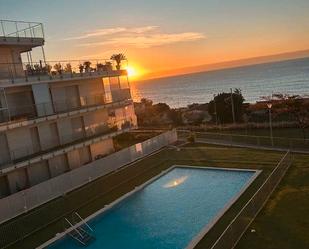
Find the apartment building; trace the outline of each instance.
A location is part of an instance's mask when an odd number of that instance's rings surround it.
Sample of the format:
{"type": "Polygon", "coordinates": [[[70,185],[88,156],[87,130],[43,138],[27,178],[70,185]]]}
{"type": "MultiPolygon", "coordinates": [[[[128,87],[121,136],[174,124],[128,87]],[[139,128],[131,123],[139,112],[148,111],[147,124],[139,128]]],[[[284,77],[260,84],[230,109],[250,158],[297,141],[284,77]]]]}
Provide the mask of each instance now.
{"type": "Polygon", "coordinates": [[[2,20],[0,35],[0,199],[8,196],[80,167],[84,167],[114,151],[113,136],[137,127],[137,121],[131,96],[127,72],[125,68],[125,60],[121,63],[109,60],[54,61],[54,62],[46,61],[44,49],[44,31],[41,23],[2,20]],[[42,58],[38,61],[32,60],[32,53],[34,49],[42,54],[42,58]]]}

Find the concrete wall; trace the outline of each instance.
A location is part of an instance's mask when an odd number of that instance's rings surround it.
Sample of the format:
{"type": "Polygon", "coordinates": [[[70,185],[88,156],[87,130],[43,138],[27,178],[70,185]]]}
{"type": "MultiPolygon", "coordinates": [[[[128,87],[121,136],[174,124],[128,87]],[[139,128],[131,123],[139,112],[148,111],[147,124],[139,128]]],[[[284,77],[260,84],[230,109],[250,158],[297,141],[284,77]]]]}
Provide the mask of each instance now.
{"type": "Polygon", "coordinates": [[[107,123],[108,119],[108,113],[106,109],[104,109],[102,110],[85,114],[83,117],[84,121],[85,131],[87,136],[91,136],[92,135],[98,131],[103,128],[104,130],[104,123],[107,123]]]}
{"type": "Polygon", "coordinates": [[[43,83],[39,84],[33,84],[32,87],[33,94],[35,103],[36,104],[37,114],[39,116],[49,115],[53,114],[53,107],[51,103],[52,101],[50,93],[49,86],[47,83],[43,83]]]}
{"type": "Polygon", "coordinates": [[[72,137],[66,135],[74,133],[73,132],[72,128],[71,117],[67,117],[69,118],[65,118],[57,120],[57,124],[59,132],[60,143],[63,144],[64,144],[68,143],[72,141],[72,137]]]}
{"type": "Polygon", "coordinates": [[[114,151],[113,139],[110,138],[110,139],[105,140],[95,144],[90,145],[91,154],[92,158],[92,160],[96,160],[99,156],[100,157],[104,156],[114,151]]]}
{"type": "Polygon", "coordinates": [[[8,47],[0,47],[0,79],[3,78],[10,78],[13,76],[12,75],[16,77],[20,77],[24,76],[24,73],[23,68],[21,62],[21,58],[20,54],[23,48],[19,46],[20,47],[12,47],[6,46],[8,47]],[[15,63],[10,65],[6,63],[15,63]]]}
{"type": "Polygon", "coordinates": [[[7,131],[7,139],[10,150],[12,155],[12,159],[20,158],[28,155],[34,151],[33,148],[31,135],[30,131],[28,127],[21,127],[23,128],[19,128],[7,131]]]}
{"type": "Polygon", "coordinates": [[[104,94],[104,90],[101,79],[88,79],[90,80],[80,82],[79,86],[79,92],[81,99],[81,105],[92,105],[102,103],[104,103],[103,95],[104,94]]]}
{"type": "Polygon", "coordinates": [[[62,174],[68,171],[69,169],[69,167],[67,157],[66,155],[61,155],[56,157],[55,157],[48,160],[50,175],[51,173],[51,177],[54,177],[62,174]]]}
{"type": "Polygon", "coordinates": [[[36,111],[33,98],[32,91],[30,86],[26,86],[28,87],[19,87],[6,89],[6,96],[7,102],[10,112],[11,117],[17,117],[17,118],[21,117],[21,118],[26,115],[31,115],[35,116],[36,115],[36,111]]]}
{"type": "Polygon", "coordinates": [[[90,153],[89,146],[85,146],[87,147],[80,148],[70,152],[67,155],[68,159],[68,163],[71,170],[78,168],[91,161],[91,157],[90,153]]]}
{"type": "Polygon", "coordinates": [[[10,190],[8,185],[7,176],[0,176],[0,198],[2,198],[9,195],[10,194],[10,190]]]}
{"type": "Polygon", "coordinates": [[[40,139],[40,142],[42,150],[46,150],[54,147],[60,144],[60,142],[58,132],[57,123],[55,122],[52,122],[48,123],[43,123],[38,125],[38,131],[40,139]]]}
{"type": "Polygon", "coordinates": [[[79,105],[80,107],[80,98],[78,90],[78,85],[76,82],[72,82],[68,81],[70,82],[61,82],[54,84],[50,84],[50,90],[52,95],[52,99],[54,104],[54,108],[56,112],[68,111],[66,110],[71,109],[78,107],[79,105]]]}
{"type": "Polygon", "coordinates": [[[10,190],[11,193],[15,193],[19,191],[28,187],[28,179],[26,169],[22,168],[24,169],[19,169],[11,172],[7,175],[8,183],[10,190]]]}
{"type": "Polygon", "coordinates": [[[0,165],[2,165],[10,161],[10,152],[8,146],[6,135],[5,133],[0,133],[0,165]]]}
{"type": "Polygon", "coordinates": [[[31,186],[38,184],[47,180],[50,179],[50,175],[48,166],[47,161],[43,161],[38,163],[33,164],[28,167],[27,168],[29,180],[30,187],[31,186]]]}

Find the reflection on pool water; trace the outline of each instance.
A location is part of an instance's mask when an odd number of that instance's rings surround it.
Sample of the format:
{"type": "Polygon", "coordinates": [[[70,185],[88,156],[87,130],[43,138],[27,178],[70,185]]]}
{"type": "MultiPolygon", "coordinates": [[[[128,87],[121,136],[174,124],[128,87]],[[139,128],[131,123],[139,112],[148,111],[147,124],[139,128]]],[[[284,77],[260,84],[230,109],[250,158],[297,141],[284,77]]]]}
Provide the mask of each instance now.
{"type": "MultiPolygon", "coordinates": [[[[96,239],[86,249],[184,249],[190,242],[207,224],[211,223],[224,207],[235,198],[254,177],[257,172],[251,171],[226,170],[207,168],[175,167],[170,171],[163,175],[133,194],[124,199],[111,208],[92,219],[88,223],[94,228],[96,239]]],[[[69,249],[80,248],[80,246],[68,236],[67,236],[48,247],[54,249],[69,249]]]]}

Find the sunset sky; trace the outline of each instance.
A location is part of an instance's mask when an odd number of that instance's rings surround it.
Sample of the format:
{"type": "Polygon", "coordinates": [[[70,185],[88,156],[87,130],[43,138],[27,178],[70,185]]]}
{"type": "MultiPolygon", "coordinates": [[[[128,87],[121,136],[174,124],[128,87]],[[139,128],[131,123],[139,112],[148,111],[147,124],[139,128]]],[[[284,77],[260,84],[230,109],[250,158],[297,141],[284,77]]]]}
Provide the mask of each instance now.
{"type": "Polygon", "coordinates": [[[45,27],[46,41],[45,49],[48,60],[87,58],[109,58],[112,53],[121,52],[127,55],[131,65],[139,75],[196,65],[207,64],[286,52],[309,49],[309,0],[190,0],[119,0],[115,1],[99,0],[25,0],[0,0],[0,18],[43,22],[45,27]]]}

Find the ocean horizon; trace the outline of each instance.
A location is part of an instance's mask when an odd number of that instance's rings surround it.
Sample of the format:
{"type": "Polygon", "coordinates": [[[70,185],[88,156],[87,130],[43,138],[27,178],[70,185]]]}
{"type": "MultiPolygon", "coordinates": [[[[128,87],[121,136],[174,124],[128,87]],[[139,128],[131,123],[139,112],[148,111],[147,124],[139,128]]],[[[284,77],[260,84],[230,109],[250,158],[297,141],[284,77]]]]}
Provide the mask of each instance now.
{"type": "Polygon", "coordinates": [[[295,94],[304,96],[309,95],[309,57],[304,58],[252,65],[201,72],[194,73],[133,82],[131,85],[132,89],[133,100],[138,101],[142,98],[150,99],[155,103],[166,103],[172,107],[184,107],[193,103],[205,103],[213,99],[213,95],[222,92],[229,92],[231,88],[237,88],[241,89],[246,102],[253,103],[262,99],[263,96],[270,96],[276,93],[291,94],[295,94]]]}

